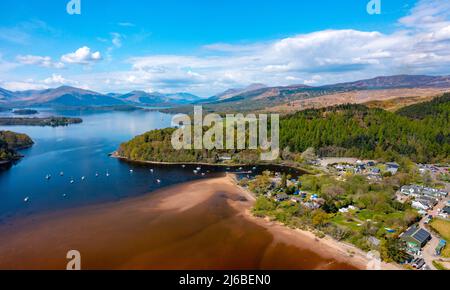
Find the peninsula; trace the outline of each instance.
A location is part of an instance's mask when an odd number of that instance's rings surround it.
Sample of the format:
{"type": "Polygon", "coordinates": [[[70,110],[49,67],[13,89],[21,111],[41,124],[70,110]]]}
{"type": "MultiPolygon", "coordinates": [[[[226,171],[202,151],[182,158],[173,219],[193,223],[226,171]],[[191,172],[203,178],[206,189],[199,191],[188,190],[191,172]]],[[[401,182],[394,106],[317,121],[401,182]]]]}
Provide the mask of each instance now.
{"type": "Polygon", "coordinates": [[[17,118],[5,117],[0,119],[0,126],[47,126],[54,127],[67,126],[73,124],[78,124],[83,122],[81,118],[57,117],[33,118],[17,118]]]}
{"type": "Polygon", "coordinates": [[[34,144],[34,143],[29,136],[9,131],[0,131],[0,165],[6,165],[10,164],[15,161],[19,160],[22,156],[16,152],[18,150],[24,149],[30,147],[34,144]]]}

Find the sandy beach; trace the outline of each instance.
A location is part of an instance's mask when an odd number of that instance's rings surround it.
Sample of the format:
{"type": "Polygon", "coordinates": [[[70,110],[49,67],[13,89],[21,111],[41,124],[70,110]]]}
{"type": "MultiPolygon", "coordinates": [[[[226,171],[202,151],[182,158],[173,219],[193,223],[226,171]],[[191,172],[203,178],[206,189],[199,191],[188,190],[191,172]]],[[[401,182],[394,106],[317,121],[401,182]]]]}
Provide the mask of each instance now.
{"type": "MultiPolygon", "coordinates": [[[[368,261],[366,255],[330,239],[317,240],[311,233],[289,229],[281,225],[251,216],[250,210],[254,200],[250,194],[236,185],[231,175],[201,180],[170,187],[140,197],[117,202],[23,218],[0,225],[0,269],[66,269],[66,253],[71,250],[78,250],[82,254],[82,269],[365,269],[368,261]]],[[[391,265],[383,265],[385,269],[391,265]]]]}

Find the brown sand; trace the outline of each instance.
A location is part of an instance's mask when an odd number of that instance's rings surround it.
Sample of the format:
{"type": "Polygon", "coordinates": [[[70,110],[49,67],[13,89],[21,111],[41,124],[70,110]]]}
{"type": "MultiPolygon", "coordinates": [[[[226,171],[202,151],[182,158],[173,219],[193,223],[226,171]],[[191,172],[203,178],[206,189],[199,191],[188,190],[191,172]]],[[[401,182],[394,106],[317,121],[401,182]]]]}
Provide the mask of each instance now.
{"type": "Polygon", "coordinates": [[[353,258],[331,241],[317,241],[311,234],[291,230],[279,225],[251,217],[249,211],[253,201],[250,195],[235,185],[231,177],[227,176],[188,183],[164,189],[142,197],[119,202],[65,211],[21,219],[0,227],[0,269],[66,269],[66,253],[70,250],[78,250],[81,254],[83,269],[343,269],[364,268],[366,260],[357,256],[353,258]]]}

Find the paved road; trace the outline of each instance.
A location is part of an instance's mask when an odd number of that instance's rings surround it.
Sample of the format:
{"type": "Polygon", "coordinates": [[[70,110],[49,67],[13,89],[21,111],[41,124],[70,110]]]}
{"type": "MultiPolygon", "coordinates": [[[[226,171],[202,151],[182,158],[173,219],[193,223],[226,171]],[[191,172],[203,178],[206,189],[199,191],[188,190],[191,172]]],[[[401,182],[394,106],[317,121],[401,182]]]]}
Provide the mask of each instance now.
{"type": "MultiPolygon", "coordinates": [[[[446,262],[450,262],[450,259],[446,259],[438,256],[435,254],[435,250],[439,243],[441,238],[435,235],[429,228],[425,223],[427,218],[423,218],[420,223],[420,226],[429,230],[432,236],[432,240],[423,248],[422,256],[428,266],[433,270],[437,270],[433,265],[433,261],[438,259],[446,262]]],[[[438,214],[438,210],[444,208],[446,204],[450,198],[448,197],[439,202],[437,206],[433,210],[428,213],[437,218],[438,214]]],[[[446,182],[446,190],[450,192],[450,184],[446,182]]]]}

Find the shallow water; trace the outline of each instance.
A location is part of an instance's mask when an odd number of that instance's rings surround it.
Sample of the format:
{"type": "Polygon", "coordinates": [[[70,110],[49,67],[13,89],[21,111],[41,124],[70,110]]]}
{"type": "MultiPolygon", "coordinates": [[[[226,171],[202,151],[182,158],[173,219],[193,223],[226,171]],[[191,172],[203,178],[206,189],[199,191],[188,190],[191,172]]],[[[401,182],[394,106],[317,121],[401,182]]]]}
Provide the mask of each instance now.
{"type": "MultiPolygon", "coordinates": [[[[0,126],[0,130],[8,130],[27,134],[36,142],[32,148],[20,152],[26,157],[7,171],[0,171],[0,222],[19,215],[27,215],[60,209],[118,200],[129,197],[138,196],[166,186],[201,178],[203,176],[192,173],[196,166],[188,166],[184,169],[180,166],[153,165],[122,162],[107,155],[116,150],[120,144],[138,135],[153,129],[164,128],[171,126],[172,116],[156,112],[96,112],[74,111],[52,111],[48,109],[39,112],[39,116],[59,115],[82,118],[84,123],[63,127],[0,126]],[[51,175],[51,180],[46,180],[46,175],[51,175]],[[150,168],[154,168],[154,173],[150,172],[150,168]],[[26,204],[24,198],[29,200],[26,204]],[[60,176],[61,171],[64,175],[60,176]],[[158,183],[159,178],[162,182],[158,183]]],[[[203,167],[204,173],[219,171],[223,171],[227,168],[203,167]]],[[[249,171],[251,167],[246,167],[243,171],[249,171]]],[[[260,167],[258,171],[265,169],[260,167]]]]}
{"type": "MultiPolygon", "coordinates": [[[[106,219],[95,215],[96,209],[79,219],[71,215],[72,211],[92,206],[100,208],[104,205],[136,198],[151,196],[153,191],[176,184],[212,176],[227,169],[208,166],[201,166],[206,177],[192,173],[195,166],[183,167],[122,162],[108,156],[124,141],[152,129],[168,127],[171,123],[171,116],[155,112],[109,112],[97,113],[67,111],[63,112],[42,112],[49,115],[80,116],[85,121],[81,124],[58,128],[21,126],[11,127],[0,127],[0,130],[8,130],[28,134],[36,143],[32,148],[22,151],[25,157],[9,170],[0,172],[0,264],[1,269],[65,269],[65,255],[69,249],[79,249],[83,254],[83,265],[90,269],[311,269],[319,268],[340,269],[352,267],[319,256],[309,249],[302,249],[280,243],[273,243],[273,236],[265,229],[243,218],[227,202],[228,192],[218,193],[205,202],[181,214],[150,212],[143,216],[135,212],[115,212],[106,219]],[[58,212],[57,217],[43,222],[39,217],[58,212]],[[45,180],[49,173],[52,179],[45,180]],[[26,221],[24,225],[18,226],[22,221],[26,221]]],[[[273,167],[269,169],[280,171],[289,169],[273,167]]],[[[256,172],[263,171],[264,167],[258,167],[256,172]]],[[[252,169],[248,166],[243,171],[252,169]]]]}

